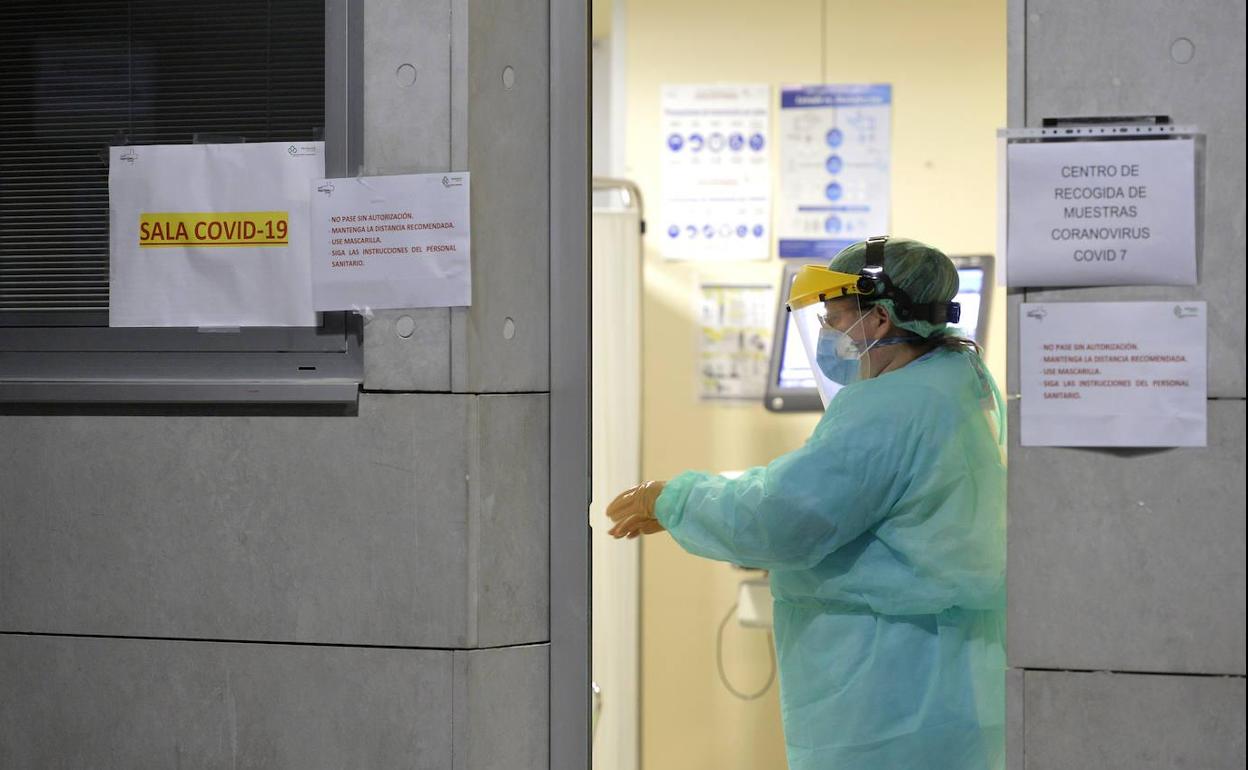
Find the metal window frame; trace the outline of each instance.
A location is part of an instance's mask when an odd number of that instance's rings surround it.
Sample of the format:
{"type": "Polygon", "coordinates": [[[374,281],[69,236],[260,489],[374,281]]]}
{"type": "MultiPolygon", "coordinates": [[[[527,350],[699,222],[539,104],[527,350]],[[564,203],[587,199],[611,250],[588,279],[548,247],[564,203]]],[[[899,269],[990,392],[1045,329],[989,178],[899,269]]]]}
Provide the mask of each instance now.
{"type": "MultiPolygon", "coordinates": [[[[357,315],[346,313],[326,313],[316,328],[247,328],[222,332],[181,328],[139,329],[107,327],[107,313],[55,312],[0,314],[0,405],[247,404],[325,405],[354,412],[363,378],[362,323],[357,315]]],[[[325,159],[327,176],[346,176],[359,167],[362,156],[362,3],[357,0],[325,0],[325,159]]]]}
{"type": "Polygon", "coordinates": [[[590,434],[590,202],[590,5],[582,0],[551,0],[549,7],[550,187],[550,610],[549,767],[553,770],[583,770],[591,765],[591,609],[589,504],[591,495],[590,434]]]}

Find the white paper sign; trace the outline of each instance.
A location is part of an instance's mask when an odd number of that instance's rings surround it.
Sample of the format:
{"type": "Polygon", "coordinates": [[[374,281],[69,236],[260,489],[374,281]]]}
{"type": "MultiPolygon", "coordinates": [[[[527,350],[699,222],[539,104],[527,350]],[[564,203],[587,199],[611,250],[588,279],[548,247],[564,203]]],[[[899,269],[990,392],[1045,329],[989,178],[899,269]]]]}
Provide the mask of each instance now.
{"type": "Polygon", "coordinates": [[[1205,302],[1127,302],[1119,303],[1023,303],[1020,312],[1021,443],[1025,446],[1169,447],[1206,445],[1207,409],[1207,320],[1205,302]]]}
{"type": "Polygon", "coordinates": [[[315,326],[310,284],[308,203],[312,181],[324,176],[323,142],[112,147],[110,153],[110,327],[169,327],[315,326]]]}
{"type": "Polygon", "coordinates": [[[854,242],[889,232],[890,188],[891,85],[819,85],[786,87],[782,90],[780,120],[780,202],[777,223],[780,256],[826,260],[854,242]]]}
{"type": "Polygon", "coordinates": [[[384,176],[319,180],[314,187],[312,207],[313,232],[313,304],[316,310],[353,310],[461,306],[471,305],[469,174],[463,171],[433,174],[384,176]]]}
{"type": "Polygon", "coordinates": [[[704,399],[761,399],[765,391],[769,365],[772,318],[774,311],[774,294],[771,287],[766,285],[702,285],[700,298],[699,377],[699,396],[704,399]]]}
{"type": "Polygon", "coordinates": [[[1007,280],[1009,286],[1081,286],[1141,284],[1196,285],[1194,141],[1190,139],[1013,143],[1007,147],[1008,184],[1007,280]]]}
{"type": "Polygon", "coordinates": [[[765,85],[692,85],[662,87],[662,198],[660,204],[661,229],[658,235],[661,251],[669,259],[720,261],[768,259],[770,248],[770,193],[769,144],[770,88],[765,85]]]}

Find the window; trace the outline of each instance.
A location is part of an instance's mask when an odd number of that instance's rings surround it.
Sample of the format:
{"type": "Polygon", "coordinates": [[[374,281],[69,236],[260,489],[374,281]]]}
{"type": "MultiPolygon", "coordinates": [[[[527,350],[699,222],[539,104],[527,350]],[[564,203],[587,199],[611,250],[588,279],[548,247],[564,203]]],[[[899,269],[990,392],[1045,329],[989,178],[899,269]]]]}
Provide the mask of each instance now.
{"type": "Polygon", "coordinates": [[[326,77],[327,11],[338,5],[320,0],[206,0],[188,4],[153,0],[77,0],[52,3],[35,0],[5,0],[0,6],[0,402],[354,402],[362,370],[359,320],[346,314],[326,314],[319,329],[244,329],[230,333],[209,333],[191,329],[108,329],[108,149],[109,145],[241,141],[304,141],[324,138],[327,119],[326,77]]]}

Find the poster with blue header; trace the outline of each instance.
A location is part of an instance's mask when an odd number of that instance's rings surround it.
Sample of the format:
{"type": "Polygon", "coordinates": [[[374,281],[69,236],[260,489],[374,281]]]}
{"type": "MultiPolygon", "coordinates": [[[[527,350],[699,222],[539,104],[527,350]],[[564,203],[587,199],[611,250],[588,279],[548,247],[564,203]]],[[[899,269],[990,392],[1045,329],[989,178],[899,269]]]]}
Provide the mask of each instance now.
{"type": "Polygon", "coordinates": [[[792,258],[817,259],[829,258],[847,245],[873,235],[888,234],[890,217],[891,121],[891,86],[887,84],[863,85],[811,85],[782,87],[779,123],[780,145],[779,201],[776,220],[779,256],[792,258]]]}

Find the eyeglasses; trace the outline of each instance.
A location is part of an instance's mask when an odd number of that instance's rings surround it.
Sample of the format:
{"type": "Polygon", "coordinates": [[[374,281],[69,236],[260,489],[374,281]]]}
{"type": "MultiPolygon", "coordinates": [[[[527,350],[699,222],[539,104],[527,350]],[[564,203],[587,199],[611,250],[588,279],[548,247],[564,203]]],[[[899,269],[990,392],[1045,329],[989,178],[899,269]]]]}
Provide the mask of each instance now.
{"type": "Polygon", "coordinates": [[[842,312],[818,314],[817,319],[822,329],[832,329],[836,328],[830,317],[835,315],[838,320],[842,319],[846,313],[842,312]]]}
{"type": "MultiPolygon", "coordinates": [[[[843,308],[834,312],[829,313],[817,314],[817,319],[819,324],[822,329],[832,329],[836,328],[834,324],[830,319],[830,316],[835,315],[838,320],[842,319],[847,313],[843,308]]],[[[865,317],[868,308],[862,308],[857,316],[852,322],[855,323],[865,317]]]]}

